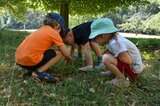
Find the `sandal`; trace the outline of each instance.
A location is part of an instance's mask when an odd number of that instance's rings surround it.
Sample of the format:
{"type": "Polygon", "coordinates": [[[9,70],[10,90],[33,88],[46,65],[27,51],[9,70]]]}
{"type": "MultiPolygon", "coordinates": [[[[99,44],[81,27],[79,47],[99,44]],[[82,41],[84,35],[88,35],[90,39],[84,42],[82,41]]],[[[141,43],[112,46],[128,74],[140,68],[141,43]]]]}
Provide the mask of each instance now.
{"type": "Polygon", "coordinates": [[[32,71],[38,76],[34,78],[36,78],[41,79],[39,80],[43,81],[51,83],[54,83],[58,81],[58,78],[57,77],[46,72],[39,72],[36,70],[37,71],[32,71]]]}

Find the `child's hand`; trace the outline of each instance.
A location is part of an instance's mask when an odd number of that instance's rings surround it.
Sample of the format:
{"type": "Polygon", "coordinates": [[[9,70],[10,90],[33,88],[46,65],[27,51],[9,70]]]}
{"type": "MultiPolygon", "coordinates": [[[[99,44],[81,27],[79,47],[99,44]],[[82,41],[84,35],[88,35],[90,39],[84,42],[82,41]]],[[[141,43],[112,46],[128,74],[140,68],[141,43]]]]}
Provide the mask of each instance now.
{"type": "Polygon", "coordinates": [[[67,58],[66,59],[66,64],[71,64],[73,60],[72,59],[71,57],[67,58]]]}

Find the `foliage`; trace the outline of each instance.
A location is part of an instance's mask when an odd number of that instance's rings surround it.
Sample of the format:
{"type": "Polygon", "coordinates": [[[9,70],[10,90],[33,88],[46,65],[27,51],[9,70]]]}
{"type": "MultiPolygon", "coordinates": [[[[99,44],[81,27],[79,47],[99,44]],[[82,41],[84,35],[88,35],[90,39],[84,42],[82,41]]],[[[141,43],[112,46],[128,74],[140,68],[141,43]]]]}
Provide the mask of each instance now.
{"type": "Polygon", "coordinates": [[[117,87],[105,84],[105,81],[113,79],[112,78],[103,77],[99,76],[99,73],[104,70],[97,70],[86,73],[76,71],[79,66],[81,65],[77,64],[67,65],[59,64],[51,68],[50,72],[55,73],[61,75],[62,80],[55,84],[47,84],[42,82],[38,82],[25,74],[24,70],[23,70],[15,65],[14,57],[14,53],[17,47],[20,43],[25,37],[29,33],[23,32],[0,30],[0,43],[1,47],[0,56],[0,105],[5,106],[19,105],[22,106],[50,106],[54,105],[59,106],[114,106],[142,106],[146,105],[151,106],[158,106],[160,102],[160,94],[159,89],[160,78],[159,80],[160,75],[159,71],[160,67],[152,52],[142,51],[142,54],[145,66],[144,72],[142,72],[138,78],[131,82],[131,86],[128,88],[117,88],[117,87]]]}
{"type": "MultiPolygon", "coordinates": [[[[151,34],[155,34],[159,35],[160,32],[158,27],[159,25],[159,17],[158,13],[160,10],[159,2],[155,2],[155,0],[151,0],[151,4],[147,4],[143,5],[142,4],[135,1],[132,5],[128,7],[125,4],[120,7],[116,6],[114,7],[116,8],[112,9],[112,6],[108,9],[106,10],[108,3],[106,6],[105,4],[106,7],[101,6],[102,11],[100,11],[96,10],[98,7],[97,8],[90,7],[84,6],[85,4],[80,5],[77,4],[83,3],[93,4],[94,3],[98,5],[103,5],[97,1],[93,1],[83,0],[82,2],[78,1],[66,0],[62,0],[68,2],[70,7],[69,10],[71,12],[69,18],[70,22],[68,27],[72,28],[74,26],[84,22],[93,20],[102,17],[108,17],[112,19],[117,26],[121,31],[139,33],[151,34]],[[73,3],[78,3],[76,4],[78,5],[73,5],[73,3]],[[71,8],[74,8],[77,7],[77,10],[71,8]],[[115,11],[110,11],[112,10],[117,10],[115,11]],[[85,9],[85,8],[89,8],[90,9],[85,9]],[[95,12],[94,10],[93,12],[94,9],[95,8],[95,12]],[[78,8],[81,7],[80,9],[78,8]],[[106,15],[103,14],[105,13],[106,15]]],[[[46,13],[36,10],[28,10],[22,14],[25,14],[25,21],[19,21],[10,16],[7,12],[4,12],[4,16],[0,17],[0,28],[19,29],[34,29],[38,28],[42,25],[43,17],[46,13]]],[[[56,0],[29,0],[25,2],[28,7],[36,9],[41,9],[45,11],[54,11],[58,12],[59,7],[62,1],[56,2],[56,0]],[[53,7],[52,10],[47,10],[52,7],[53,7]]],[[[117,5],[113,2],[115,1],[111,1],[114,3],[110,5],[117,5]]],[[[103,4],[107,3],[108,2],[103,2],[103,4]]],[[[129,2],[128,0],[128,6],[130,1],[129,2]]]]}
{"type": "Polygon", "coordinates": [[[24,20],[25,19],[24,14],[27,9],[26,7],[29,5],[26,3],[26,0],[1,0],[0,3],[0,11],[1,15],[0,13],[1,16],[4,12],[8,12],[11,16],[21,20],[24,20]]]}
{"type": "Polygon", "coordinates": [[[95,15],[97,16],[91,15],[87,15],[79,16],[81,15],[76,15],[74,16],[70,16],[69,20],[70,18],[69,28],[71,28],[75,27],[75,26],[88,21],[92,21],[98,18],[99,17],[101,17],[101,15],[95,15]]]}
{"type": "Polygon", "coordinates": [[[144,27],[145,25],[143,32],[150,34],[155,34],[159,35],[160,33],[160,21],[159,23],[160,17],[160,11],[158,14],[150,16],[150,17],[143,22],[144,27]]]}
{"type": "Polygon", "coordinates": [[[160,18],[160,13],[159,13],[155,15],[152,15],[146,19],[144,20],[142,20],[139,16],[137,17],[133,16],[131,17],[129,22],[123,23],[125,24],[120,25],[122,31],[128,32],[141,33],[149,34],[158,35],[160,34],[160,26],[159,28],[160,24],[159,22],[160,18]]]}
{"type": "Polygon", "coordinates": [[[129,18],[130,19],[125,20],[128,21],[124,23],[120,25],[119,25],[121,30],[127,32],[142,33],[144,28],[144,26],[142,22],[142,20],[144,20],[143,16],[139,13],[134,13],[136,14],[132,14],[134,15],[129,18]]]}
{"type": "Polygon", "coordinates": [[[34,11],[29,9],[28,9],[25,14],[26,19],[24,20],[26,21],[19,21],[15,19],[7,14],[2,17],[1,16],[0,24],[1,24],[0,28],[15,29],[36,29],[40,27],[41,26],[42,26],[43,21],[45,13],[41,11],[35,10],[34,11]]]}
{"type": "Polygon", "coordinates": [[[23,15],[24,17],[24,13],[27,8],[37,9],[37,8],[48,12],[57,10],[64,18],[66,23],[67,28],[68,26],[68,20],[69,14],[73,15],[77,15],[77,14],[81,15],[88,14],[97,14],[106,12],[115,10],[118,7],[126,6],[126,7],[132,4],[137,3],[142,4],[147,2],[143,0],[119,0],[115,1],[111,0],[91,0],[93,1],[87,0],[22,0],[24,1],[18,0],[3,0],[1,5],[0,6],[4,11],[5,7],[9,12],[20,18],[22,18],[23,15]]]}
{"type": "MultiPolygon", "coordinates": [[[[145,50],[149,48],[152,48],[150,49],[151,51],[155,49],[160,49],[160,45],[159,47],[160,43],[160,39],[155,39],[141,38],[127,38],[130,40],[135,44],[136,44],[136,47],[137,45],[140,49],[145,50]]],[[[149,50],[148,49],[148,51],[149,51],[149,50]]]]}
{"type": "MultiPolygon", "coordinates": [[[[36,29],[40,27],[42,25],[45,13],[41,11],[35,10],[37,11],[29,10],[26,13],[26,21],[23,22],[15,20],[15,19],[7,15],[7,14],[0,18],[1,19],[0,22],[1,25],[0,28],[15,29],[36,29]],[[25,28],[24,26],[25,24],[25,28]]],[[[98,18],[99,17],[101,16],[99,15],[96,16],[92,15],[86,15],[82,16],[76,15],[75,16],[71,16],[69,17],[70,19],[69,27],[71,28],[75,26],[76,25],[80,24],[87,21],[91,21],[98,18]]]]}
{"type": "Polygon", "coordinates": [[[61,5],[61,2],[68,2],[69,4],[69,12],[71,15],[75,15],[80,14],[78,15],[91,14],[103,13],[105,12],[116,9],[116,7],[128,6],[135,3],[144,3],[144,1],[142,0],[127,0],[129,1],[123,0],[119,0],[115,1],[111,0],[91,0],[93,1],[87,0],[60,0],[62,1],[58,0],[29,0],[29,3],[31,3],[34,9],[36,6],[36,8],[39,7],[47,11],[50,10],[50,11],[59,10],[61,5]]]}
{"type": "MultiPolygon", "coordinates": [[[[117,16],[117,14],[113,15],[112,16],[113,20],[114,18],[115,23],[119,24],[118,26],[120,27],[121,31],[131,32],[138,33],[152,34],[159,35],[160,33],[159,22],[159,18],[160,4],[156,2],[153,2],[153,3],[146,6],[137,6],[135,7],[131,6],[127,11],[122,8],[122,9],[117,12],[121,14],[120,15],[121,17],[117,19],[118,21],[115,20],[114,16],[118,17],[117,16]],[[123,18],[122,15],[124,12],[125,14],[125,15],[123,18]],[[119,23],[122,22],[124,23],[119,23]]],[[[109,16],[108,14],[107,16],[109,16]]]]}

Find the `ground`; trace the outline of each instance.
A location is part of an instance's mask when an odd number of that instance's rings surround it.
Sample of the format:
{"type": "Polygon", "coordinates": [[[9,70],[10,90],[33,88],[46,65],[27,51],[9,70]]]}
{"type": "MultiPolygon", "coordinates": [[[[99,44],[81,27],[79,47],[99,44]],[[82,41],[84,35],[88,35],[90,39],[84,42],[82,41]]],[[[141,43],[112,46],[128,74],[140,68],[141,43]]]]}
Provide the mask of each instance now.
{"type": "MultiPolygon", "coordinates": [[[[14,54],[17,47],[20,43],[25,37],[29,33],[23,32],[14,32],[2,31],[0,34],[0,48],[1,46],[0,55],[0,105],[3,106],[47,106],[107,106],[160,106],[160,87],[159,89],[160,82],[160,64],[159,60],[155,56],[155,51],[159,50],[159,46],[146,46],[146,39],[143,43],[143,46],[139,45],[145,68],[138,78],[134,80],[129,88],[118,88],[111,85],[105,84],[106,81],[113,79],[113,77],[102,77],[98,74],[103,70],[97,70],[85,73],[76,70],[83,64],[81,62],[77,62],[73,64],[69,65],[63,64],[65,63],[60,63],[52,67],[49,71],[50,73],[58,75],[62,80],[55,84],[40,82],[35,80],[31,77],[26,75],[24,70],[23,70],[15,64],[14,54]]],[[[157,41],[153,40],[150,44],[154,42],[157,43],[157,41]]],[[[92,54],[95,62],[95,58],[96,59],[94,54],[92,54]]],[[[141,42],[137,43],[141,45],[141,42]]]]}

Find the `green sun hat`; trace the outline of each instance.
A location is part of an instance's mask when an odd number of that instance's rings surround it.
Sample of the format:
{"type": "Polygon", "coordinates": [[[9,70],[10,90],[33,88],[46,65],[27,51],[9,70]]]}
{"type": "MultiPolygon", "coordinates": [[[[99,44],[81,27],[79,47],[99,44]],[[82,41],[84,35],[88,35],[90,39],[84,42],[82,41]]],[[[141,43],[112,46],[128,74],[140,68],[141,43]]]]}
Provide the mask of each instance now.
{"type": "Polygon", "coordinates": [[[118,30],[114,25],[113,21],[111,19],[107,18],[101,18],[99,19],[98,19],[94,21],[93,22],[91,25],[91,32],[89,38],[90,39],[92,39],[101,34],[105,34],[117,32],[118,30]]]}

